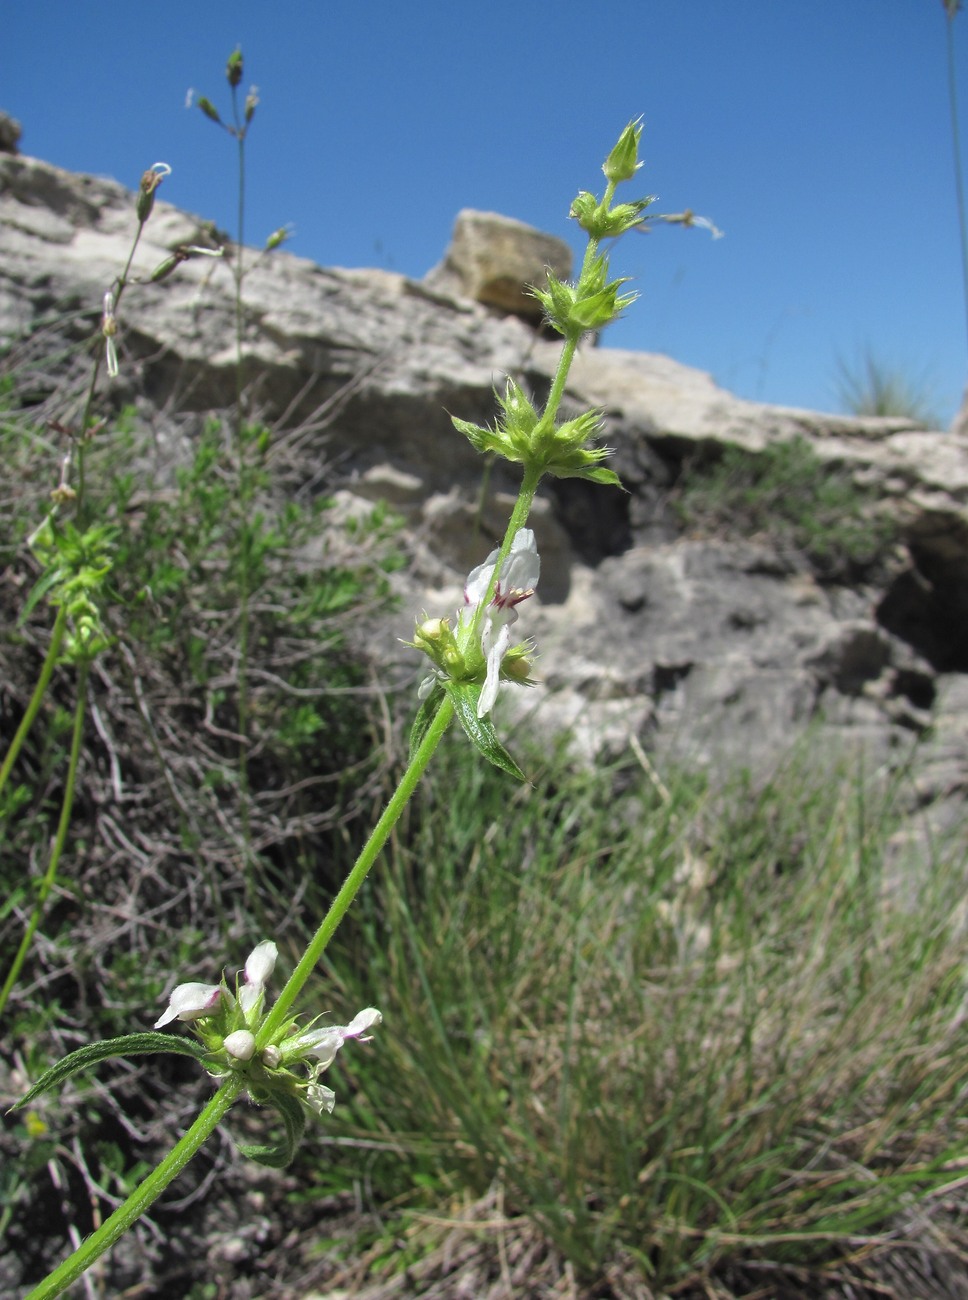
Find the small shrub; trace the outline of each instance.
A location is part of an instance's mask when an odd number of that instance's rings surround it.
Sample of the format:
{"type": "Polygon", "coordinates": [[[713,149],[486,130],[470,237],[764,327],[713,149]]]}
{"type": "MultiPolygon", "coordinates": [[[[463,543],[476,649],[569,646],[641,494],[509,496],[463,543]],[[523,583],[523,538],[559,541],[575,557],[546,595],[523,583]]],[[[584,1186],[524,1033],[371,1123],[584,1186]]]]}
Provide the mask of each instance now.
{"type": "Polygon", "coordinates": [[[747,537],[762,536],[775,546],[803,553],[821,575],[833,581],[851,581],[884,563],[899,535],[897,527],[875,492],[856,483],[848,470],[822,461],[804,436],[776,443],[755,454],[730,446],[716,463],[687,466],[679,482],[673,503],[683,525],[702,534],[747,537]]]}

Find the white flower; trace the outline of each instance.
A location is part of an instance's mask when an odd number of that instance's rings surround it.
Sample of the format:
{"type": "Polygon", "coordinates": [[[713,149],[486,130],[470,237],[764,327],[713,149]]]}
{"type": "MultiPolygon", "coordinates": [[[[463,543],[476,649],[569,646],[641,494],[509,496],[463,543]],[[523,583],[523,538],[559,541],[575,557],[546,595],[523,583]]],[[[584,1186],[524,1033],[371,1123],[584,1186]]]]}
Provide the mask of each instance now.
{"type": "Polygon", "coordinates": [[[302,1032],[284,1041],[282,1045],[283,1060],[302,1060],[309,1056],[316,1057],[305,1093],[305,1102],[320,1115],[324,1111],[332,1113],[335,1103],[335,1092],[319,1082],[319,1078],[332,1064],[339,1050],[347,1040],[355,1039],[361,1042],[371,1041],[372,1036],[366,1032],[382,1023],[382,1013],[371,1007],[359,1012],[346,1026],[329,1026],[302,1032]]]}
{"type": "Polygon", "coordinates": [[[328,1113],[332,1114],[335,1104],[335,1091],[322,1084],[316,1082],[314,1077],[314,1081],[309,1084],[306,1090],[306,1102],[316,1113],[321,1115],[324,1110],[328,1113]]]}
{"type": "Polygon", "coordinates": [[[212,985],[194,982],[177,985],[170,995],[168,1007],[155,1023],[153,1028],[158,1029],[176,1019],[184,1021],[192,1021],[212,1013],[223,994],[222,985],[212,985]]]}
{"type": "MultiPolygon", "coordinates": [[[[153,1027],[158,1028],[176,1019],[190,1021],[213,1013],[223,995],[228,996],[231,1004],[235,1002],[221,985],[214,985],[197,982],[189,982],[177,986],[171,994],[168,1007],[153,1027]]],[[[238,994],[238,1003],[249,1023],[261,1007],[266,984],[273,971],[277,957],[277,946],[271,941],[262,941],[249,955],[245,964],[244,983],[238,994]]]]}
{"type": "MultiPolygon", "coordinates": [[[[534,593],[540,576],[540,561],[533,532],[523,528],[516,535],[494,588],[492,597],[483,615],[481,631],[481,644],[487,667],[485,682],[479,698],[477,713],[481,719],[492,709],[497,696],[502,662],[511,645],[511,626],[518,618],[516,606],[534,593]]],[[[479,608],[486,596],[494,574],[499,553],[495,549],[482,565],[476,567],[469,575],[464,590],[465,605],[479,608]]]]}
{"type": "Polygon", "coordinates": [[[275,943],[271,941],[262,941],[250,954],[245,963],[245,981],[238,994],[239,1005],[247,1019],[261,1004],[266,984],[274,969],[278,953],[275,943]]]}
{"type": "Polygon", "coordinates": [[[328,1026],[303,1032],[283,1044],[286,1056],[296,1054],[300,1057],[311,1055],[316,1057],[318,1063],[314,1068],[314,1078],[331,1065],[338,1051],[349,1038],[364,1042],[371,1041],[372,1036],[365,1031],[379,1025],[382,1021],[382,1015],[376,1008],[366,1008],[355,1016],[347,1026],[328,1026]]]}
{"type": "Polygon", "coordinates": [[[245,1062],[251,1060],[254,1054],[256,1042],[254,1036],[249,1030],[241,1029],[227,1035],[223,1041],[223,1047],[233,1058],[245,1062]]]}
{"type": "Polygon", "coordinates": [[[115,339],[118,331],[118,327],[114,311],[114,296],[110,290],[104,293],[101,331],[105,341],[105,358],[108,377],[114,378],[118,376],[119,370],[117,351],[115,339]]]}

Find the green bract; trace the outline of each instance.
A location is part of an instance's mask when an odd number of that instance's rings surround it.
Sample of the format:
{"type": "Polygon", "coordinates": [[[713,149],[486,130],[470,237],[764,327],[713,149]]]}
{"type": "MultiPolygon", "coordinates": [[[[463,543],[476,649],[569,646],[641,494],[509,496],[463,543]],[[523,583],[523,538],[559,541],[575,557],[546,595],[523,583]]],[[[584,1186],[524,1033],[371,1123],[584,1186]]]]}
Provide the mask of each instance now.
{"type": "Polygon", "coordinates": [[[655,201],[655,196],[649,196],[629,203],[617,204],[610,207],[603,201],[599,202],[596,196],[586,191],[581,191],[572,204],[570,214],[593,239],[616,237],[642,224],[642,212],[655,201]]]}
{"type": "Polygon", "coordinates": [[[597,446],[593,442],[602,431],[602,412],[590,410],[569,421],[557,423],[546,415],[540,417],[519,385],[508,378],[505,394],[495,393],[502,412],[492,429],[452,417],[455,428],[466,436],[478,451],[495,453],[514,463],[520,463],[535,471],[561,478],[582,478],[601,484],[621,486],[618,476],[600,464],[610,453],[610,448],[597,446]]]}
{"type": "Polygon", "coordinates": [[[544,308],[547,321],[556,331],[567,337],[574,337],[597,330],[614,321],[622,311],[636,299],[636,294],[620,295],[621,286],[627,282],[627,277],[608,281],[608,259],[600,255],[593,258],[574,285],[559,280],[550,272],[547,279],[548,287],[544,292],[535,288],[532,292],[544,308]]]}
{"type": "Polygon", "coordinates": [[[642,164],[638,159],[638,148],[642,130],[641,117],[627,125],[605,162],[602,169],[609,182],[616,183],[631,179],[642,164]]]}

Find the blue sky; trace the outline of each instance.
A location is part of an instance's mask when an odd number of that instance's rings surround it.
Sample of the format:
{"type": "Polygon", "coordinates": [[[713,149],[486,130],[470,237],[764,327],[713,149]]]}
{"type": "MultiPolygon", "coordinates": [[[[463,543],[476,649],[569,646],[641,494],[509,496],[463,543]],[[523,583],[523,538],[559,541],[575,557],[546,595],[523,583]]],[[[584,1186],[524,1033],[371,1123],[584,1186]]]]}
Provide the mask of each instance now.
{"type": "MultiPolygon", "coordinates": [[[[601,190],[600,163],[626,121],[645,118],[640,191],[660,195],[659,211],[695,209],[726,230],[724,240],[666,227],[627,237],[615,252],[615,269],[634,278],[641,299],[605,340],[612,345],[667,353],[747,398],[837,410],[837,362],[855,363],[865,351],[923,385],[945,424],[953,417],[968,375],[968,357],[946,84],[946,21],[941,0],[532,0],[491,0],[483,4],[370,0],[168,0],[163,4],[68,0],[5,4],[0,59],[0,106],[23,122],[22,151],[68,168],[115,177],[133,186],[147,164],[164,159],[174,168],[161,197],[235,230],[234,152],[230,140],[184,102],[189,86],[227,106],[224,62],[237,43],[245,54],[244,87],[258,85],[261,101],[248,143],[247,236],[256,244],[285,221],[297,227],[291,250],[326,265],[387,267],[419,278],[440,259],[461,206],[501,211],[581,244],[567,209],[580,188],[601,190]]],[[[963,137],[968,150],[968,11],[954,20],[963,137]]]]}

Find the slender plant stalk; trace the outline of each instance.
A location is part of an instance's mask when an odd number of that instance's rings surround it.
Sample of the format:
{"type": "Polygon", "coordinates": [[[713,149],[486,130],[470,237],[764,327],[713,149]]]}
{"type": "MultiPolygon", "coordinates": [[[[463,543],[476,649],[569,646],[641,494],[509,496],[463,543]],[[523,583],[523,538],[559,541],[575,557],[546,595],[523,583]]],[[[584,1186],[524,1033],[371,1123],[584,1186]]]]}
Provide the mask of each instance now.
{"type": "Polygon", "coordinates": [[[448,696],[443,702],[378,822],[293,972],[265,1019],[257,1037],[257,1048],[264,1046],[286,1018],[294,1001],[303,988],[385,844],[425,772],[434,753],[454,716],[454,708],[448,696]]]}
{"type": "MultiPolygon", "coordinates": [[[[75,445],[77,449],[77,491],[75,513],[77,527],[82,531],[87,522],[85,466],[85,433],[89,424],[102,362],[105,355],[105,347],[99,347],[96,353],[80,419],[78,423],[75,445]]],[[[123,270],[117,281],[117,287],[114,293],[114,305],[116,311],[127,286],[134,258],[147,218],[140,220],[123,270]]]]}
{"type": "Polygon", "coordinates": [[[0,794],[3,791],[17,757],[37,715],[48,687],[67,628],[67,613],[64,605],[60,605],[52,631],[50,644],[31,698],[0,769],[0,794]]]}
{"type": "MultiPolygon", "coordinates": [[[[394,793],[290,977],[255,1033],[254,1050],[259,1053],[287,1034],[292,1009],[419,784],[456,712],[451,696],[445,693],[394,793]]],[[[26,1299],[41,1300],[57,1295],[89,1267],[141,1215],[202,1145],[244,1087],[244,1078],[233,1072],[172,1151],[98,1230],[26,1299]]],[[[521,486],[491,577],[488,593],[478,604],[477,618],[493,594],[516,537],[527,521],[538,485],[548,463],[537,455],[523,461],[525,468],[521,486]]],[[[236,328],[238,371],[237,407],[240,497],[242,502],[248,483],[245,471],[242,419],[242,278],[241,245],[244,187],[243,124],[239,116],[236,94],[233,82],[233,104],[240,151],[240,256],[236,271],[236,328]]],[[[578,316],[564,330],[565,344],[542,420],[553,424],[580,338],[590,327],[578,316]]],[[[80,689],[67,795],[45,888],[48,892],[68,827],[82,727],[85,689],[80,689]]],[[[626,129],[611,156],[620,155],[615,170],[627,165],[621,160],[631,141],[635,153],[641,128],[632,123],[626,129]]],[[[585,257],[583,276],[596,256],[599,240],[592,237],[585,257]]],[[[610,203],[616,182],[609,180],[605,203],[610,203]]],[[[247,551],[243,565],[243,587],[247,581],[247,551]]],[[[245,671],[244,656],[240,656],[240,683],[245,671]]],[[[240,719],[245,696],[240,684],[240,719]]],[[[208,116],[214,115],[211,105],[203,106],[208,116]]]]}
{"type": "Polygon", "coordinates": [[[75,791],[86,709],[89,662],[85,660],[81,664],[78,677],[73,733],[66,783],[58,825],[47,868],[37,890],[37,895],[29,921],[0,994],[0,1014],[2,1014],[29,950],[47,899],[55,882],[57,870],[68,836],[75,791]]]}
{"type": "Polygon", "coordinates": [[[139,1186],[81,1246],[29,1293],[25,1300],[48,1300],[59,1295],[120,1238],[123,1234],[153,1203],[198,1151],[230,1109],[243,1087],[242,1079],[234,1075],[225,1081],[175,1146],[139,1186]]]}
{"type": "Polygon", "coordinates": [[[247,126],[239,112],[237,84],[231,90],[238,156],[237,229],[237,254],[233,266],[235,290],[235,341],[236,349],[235,382],[236,392],[234,433],[236,446],[238,507],[241,523],[239,578],[239,619],[237,685],[237,729],[239,737],[239,757],[238,764],[241,825],[246,889],[250,904],[255,905],[255,889],[252,871],[253,866],[248,758],[249,696],[248,675],[251,615],[251,581],[250,489],[245,441],[243,324],[244,320],[244,299],[245,145],[247,126]]]}
{"type": "MultiPolygon", "coordinates": [[[[245,1084],[239,1075],[230,1076],[173,1149],[99,1229],[41,1283],[24,1300],[44,1300],[58,1295],[91,1266],[150,1206],[193,1157],[231,1107],[245,1084]]],[[[366,844],[301,959],[262,1026],[258,1040],[261,1047],[281,1023],[304,986],[414,792],[453,717],[453,705],[446,698],[366,844]]]]}
{"type": "MultiPolygon", "coordinates": [[[[58,826],[47,869],[39,885],[36,899],[26,930],[0,993],[0,1015],[4,1011],[37,930],[46,900],[54,884],[58,865],[66,842],[75,792],[77,771],[86,708],[87,686],[90,662],[85,659],[80,666],[71,754],[65,791],[58,826]]],[[[68,606],[65,600],[59,606],[52,631],[51,642],[29,704],[0,770],[0,793],[4,788],[19,752],[35,720],[47,690],[67,630],[68,606]]],[[[76,467],[75,518],[77,528],[83,529],[86,522],[85,461],[86,436],[105,348],[98,347],[84,401],[79,424],[62,471],[62,478],[66,481],[76,449],[76,467]]],[[[138,226],[113,298],[115,308],[124,292],[147,216],[139,216],[138,226]]]]}

